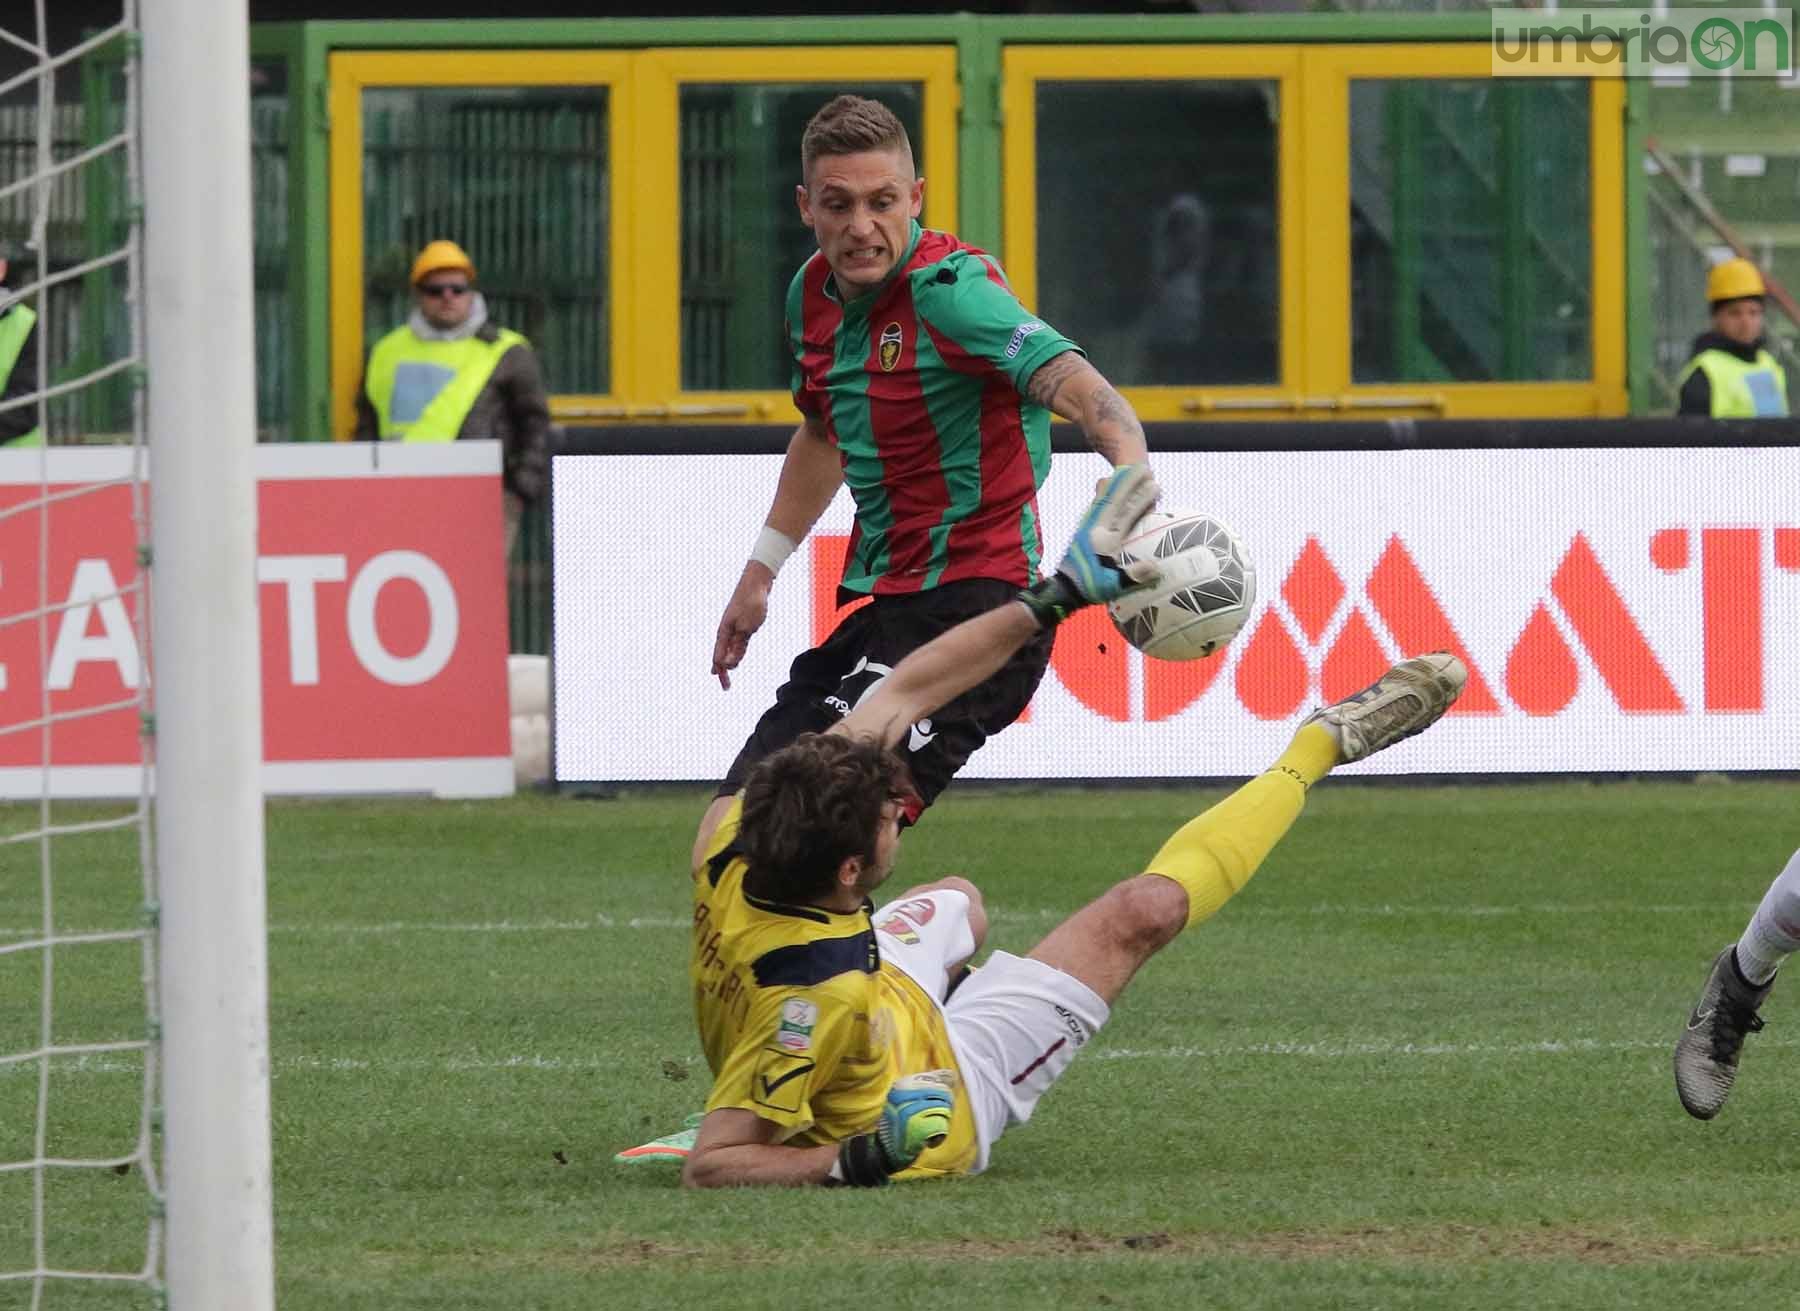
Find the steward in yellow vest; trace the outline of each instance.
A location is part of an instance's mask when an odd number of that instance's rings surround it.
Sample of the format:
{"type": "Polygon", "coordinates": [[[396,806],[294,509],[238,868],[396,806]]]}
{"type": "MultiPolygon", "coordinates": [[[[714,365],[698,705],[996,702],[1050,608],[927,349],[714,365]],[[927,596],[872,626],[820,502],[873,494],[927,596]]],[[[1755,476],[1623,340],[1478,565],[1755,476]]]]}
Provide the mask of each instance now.
{"type": "MultiPolygon", "coordinates": [[[[6,289],[10,260],[0,256],[0,404],[20,400],[38,388],[36,312],[21,301],[10,299],[6,289]]],[[[0,410],[0,444],[21,447],[43,445],[43,435],[38,423],[38,407],[33,403],[0,410]]]]}
{"type": "Polygon", "coordinates": [[[1692,358],[1676,381],[1680,391],[1678,415],[1719,418],[1785,417],[1789,412],[1785,371],[1766,347],[1763,335],[1765,284],[1755,265],[1745,259],[1734,259],[1715,266],[1708,275],[1707,294],[1711,307],[1712,329],[1695,339],[1692,358]]]}
{"type": "Polygon", "coordinates": [[[521,503],[535,502],[543,493],[547,471],[548,404],[537,356],[523,335],[489,322],[484,298],[474,287],[475,266],[454,242],[433,241],[421,253],[411,270],[415,309],[408,322],[385,335],[372,349],[357,405],[357,440],[448,441],[460,438],[501,440],[503,448],[505,486],[521,503]]]}

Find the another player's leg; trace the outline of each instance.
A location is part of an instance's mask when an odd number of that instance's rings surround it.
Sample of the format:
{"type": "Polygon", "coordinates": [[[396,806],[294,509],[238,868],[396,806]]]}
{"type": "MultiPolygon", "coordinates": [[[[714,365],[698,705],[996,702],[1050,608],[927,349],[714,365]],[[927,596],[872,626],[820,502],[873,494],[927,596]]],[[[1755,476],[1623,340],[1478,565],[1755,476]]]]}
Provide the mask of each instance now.
{"type": "Polygon", "coordinates": [[[882,962],[895,965],[915,981],[930,996],[942,1003],[970,971],[969,962],[984,943],[988,926],[985,905],[979,889],[966,879],[953,876],[908,888],[876,910],[873,915],[882,962]]]}
{"type": "Polygon", "coordinates": [[[687,1117],[681,1130],[615,1154],[613,1158],[615,1163],[626,1165],[669,1163],[679,1166],[689,1155],[697,1138],[700,1125],[704,1118],[704,1112],[694,1112],[687,1117]]]}
{"type": "Polygon", "coordinates": [[[1147,958],[1184,928],[1207,920],[1243,887],[1300,814],[1308,789],[1338,764],[1355,762],[1419,732],[1442,716],[1459,695],[1468,673],[1456,656],[1436,653],[1401,662],[1369,688],[1312,714],[1300,726],[1286,751],[1269,769],[1178,830],[1146,865],[1146,874],[1119,885],[1053,931],[1030,955],[1074,975],[1110,1004],[1147,958]]]}
{"type": "Polygon", "coordinates": [[[1771,990],[1780,963],[1800,948],[1800,852],[1796,852],[1765,894],[1737,944],[1725,948],[1714,961],[1674,1052],[1674,1067],[1678,1094],[1685,1109],[1698,1119],[1710,1119],[1718,1113],[1732,1089],[1746,1035],[1764,1028],[1759,1009],[1771,990]]]}
{"type": "Polygon", "coordinates": [[[945,1007],[978,1127],[980,1169],[991,1145],[1008,1126],[1028,1121],[1037,1102],[1108,1019],[1111,1005],[1144,962],[1189,926],[1207,919],[1243,886],[1299,815],[1308,788],[1338,764],[1362,759],[1439,719],[1461,690],[1467,670],[1452,656],[1435,655],[1402,662],[1369,689],[1309,716],[1274,766],[1177,831],[1146,866],[1147,873],[1121,882],[1052,931],[1025,959],[996,951],[945,1007]]]}

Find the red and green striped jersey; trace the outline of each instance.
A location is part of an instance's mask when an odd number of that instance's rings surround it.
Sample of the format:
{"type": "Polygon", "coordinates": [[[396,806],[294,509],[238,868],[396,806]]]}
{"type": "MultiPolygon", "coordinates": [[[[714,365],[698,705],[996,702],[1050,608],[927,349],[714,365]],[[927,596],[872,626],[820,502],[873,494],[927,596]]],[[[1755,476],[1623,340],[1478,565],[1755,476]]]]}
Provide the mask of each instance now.
{"type": "Polygon", "coordinates": [[[1050,467],[1049,412],[1022,396],[1033,371],[1074,344],[1028,312],[1011,291],[996,260],[949,233],[925,230],[913,222],[909,248],[884,284],[847,304],[841,300],[822,253],[805,263],[789,285],[786,316],[795,405],[822,423],[837,447],[857,512],[841,585],[850,592],[881,594],[914,592],[964,578],[989,578],[1022,585],[1036,580],[1041,548],[1035,493],[1050,467]]]}

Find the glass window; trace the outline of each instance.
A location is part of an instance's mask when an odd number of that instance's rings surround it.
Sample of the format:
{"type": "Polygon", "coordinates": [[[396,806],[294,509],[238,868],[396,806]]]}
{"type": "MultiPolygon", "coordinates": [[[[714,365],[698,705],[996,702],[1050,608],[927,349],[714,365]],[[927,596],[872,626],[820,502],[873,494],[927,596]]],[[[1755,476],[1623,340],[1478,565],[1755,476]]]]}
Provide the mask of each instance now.
{"type": "Polygon", "coordinates": [[[1040,82],[1036,91],[1038,313],[1084,348],[1107,378],[1120,385],[1268,384],[1279,380],[1278,87],[1272,80],[1207,80],[1174,82],[1040,82]]]}
{"type": "Polygon", "coordinates": [[[1581,380],[1591,376],[1589,101],[1585,82],[1481,80],[1357,80],[1351,86],[1352,369],[1355,382],[1581,380]]]}
{"type": "MultiPolygon", "coordinates": [[[[1685,190],[1696,188],[1749,244],[1759,265],[1789,287],[1800,285],[1800,230],[1794,223],[1800,192],[1800,161],[1791,124],[1800,83],[1791,78],[1701,78],[1682,84],[1650,81],[1646,117],[1648,131],[1678,170],[1680,182],[1651,165],[1646,181],[1648,230],[1651,250],[1650,333],[1653,342],[1652,407],[1671,409],[1679,399],[1674,383],[1692,356],[1694,339],[1709,323],[1703,284],[1711,264],[1733,253],[1719,232],[1700,215],[1685,190]]],[[[1764,328],[1775,342],[1788,341],[1787,353],[1775,346],[1778,357],[1792,351],[1797,327],[1772,307],[1764,328]]],[[[1790,385],[1800,378],[1792,363],[1788,365],[1790,385]]]]}
{"type": "Polygon", "coordinates": [[[260,440],[287,440],[290,436],[290,367],[298,324],[289,292],[289,105],[286,60],[254,59],[250,71],[252,159],[254,301],[258,435],[260,440]]]}
{"type": "Polygon", "coordinates": [[[679,102],[681,334],[681,385],[684,390],[787,390],[791,365],[782,333],[786,289],[798,267],[818,249],[811,231],[801,223],[793,190],[800,181],[800,144],[805,124],[822,105],[837,94],[858,94],[883,101],[905,125],[917,165],[923,160],[923,87],[918,84],[691,84],[681,86],[679,102]]]}
{"type": "Polygon", "coordinates": [[[456,240],[475,263],[490,320],[525,334],[536,347],[551,394],[604,394],[610,390],[608,93],[605,87],[374,88],[363,92],[364,149],[365,339],[371,345],[412,313],[408,276],[413,258],[429,240],[456,240]]]}
{"type": "MultiPolygon", "coordinates": [[[[40,365],[49,386],[74,382],[126,359],[133,347],[128,266],[122,259],[71,278],[73,267],[121,253],[130,238],[130,194],[125,151],[116,145],[72,166],[75,157],[96,150],[125,130],[130,89],[121,45],[114,41],[92,52],[65,72],[48,111],[48,124],[40,120],[37,83],[30,81],[0,95],[0,179],[13,190],[0,200],[0,254],[10,255],[3,300],[16,293],[38,314],[36,337],[40,365]],[[22,182],[46,163],[63,168],[43,189],[22,182]],[[39,204],[47,202],[42,247],[32,244],[39,204]],[[48,138],[49,161],[39,159],[40,131],[48,138]],[[24,292],[42,276],[55,284],[24,292]]],[[[49,442],[129,442],[133,421],[131,379],[123,372],[88,382],[44,403],[44,435],[49,442]]],[[[38,378],[27,377],[27,389],[37,391],[38,378]]]]}

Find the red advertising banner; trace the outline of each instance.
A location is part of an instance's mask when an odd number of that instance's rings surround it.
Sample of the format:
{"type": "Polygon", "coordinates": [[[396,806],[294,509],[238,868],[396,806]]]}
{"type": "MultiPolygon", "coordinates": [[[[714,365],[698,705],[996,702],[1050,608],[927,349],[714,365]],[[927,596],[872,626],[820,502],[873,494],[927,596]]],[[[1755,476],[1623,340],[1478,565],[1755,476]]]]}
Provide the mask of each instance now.
{"type": "MultiPolygon", "coordinates": [[[[258,449],[258,590],[262,654],[265,785],[273,793],[421,792],[460,796],[505,794],[513,790],[506,669],[507,637],[498,448],[491,442],[438,446],[271,446],[258,449]]],[[[56,796],[136,794],[140,770],[140,686],[148,674],[154,704],[154,656],[139,647],[154,593],[141,594],[134,516],[148,506],[147,491],[135,496],[129,450],[57,451],[42,465],[34,452],[0,452],[0,796],[35,797],[46,787],[56,796]]]]}

